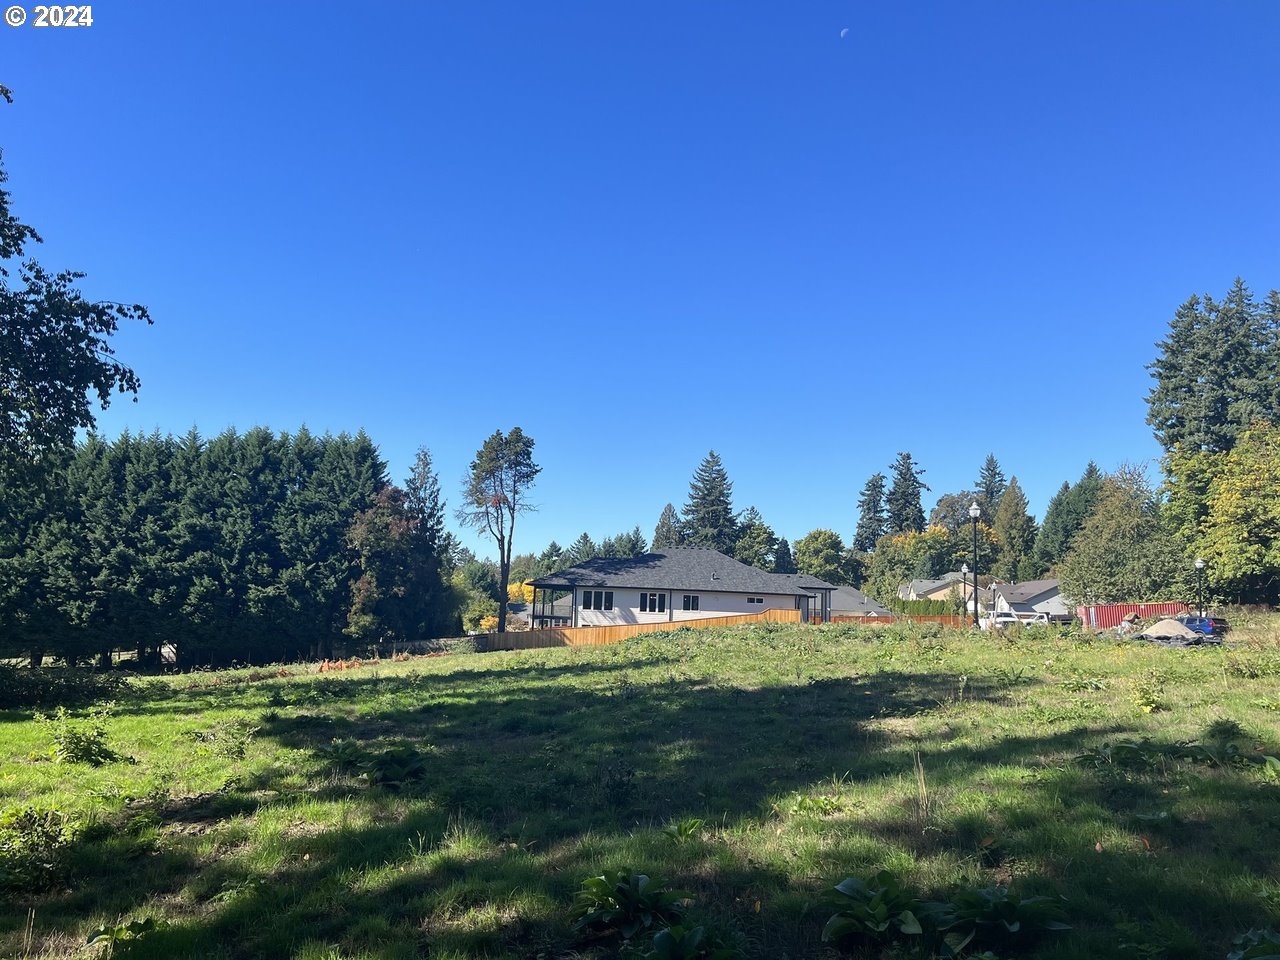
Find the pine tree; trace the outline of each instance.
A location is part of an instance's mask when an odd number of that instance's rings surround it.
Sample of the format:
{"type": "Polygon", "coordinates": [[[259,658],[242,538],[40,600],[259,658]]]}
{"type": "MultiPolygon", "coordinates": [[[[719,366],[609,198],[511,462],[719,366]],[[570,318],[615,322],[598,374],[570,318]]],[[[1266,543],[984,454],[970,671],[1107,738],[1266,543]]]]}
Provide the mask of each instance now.
{"type": "Polygon", "coordinates": [[[538,557],[539,572],[543,575],[557,571],[566,565],[562,562],[565,551],[554,539],[538,557]]]}
{"type": "Polygon", "coordinates": [[[570,546],[565,553],[564,560],[565,566],[576,566],[599,555],[599,548],[590,536],[584,531],[570,546]]]}
{"type": "Polygon", "coordinates": [[[859,518],[851,547],[856,551],[867,553],[874,551],[876,542],[886,533],[886,512],[885,508],[886,478],[883,473],[876,473],[867,480],[858,501],[859,518]]]}
{"type": "Polygon", "coordinates": [[[702,462],[695,473],[690,485],[689,499],[683,511],[682,540],[685,545],[716,550],[731,556],[738,536],[738,530],[732,507],[732,484],[719,457],[713,449],[702,462]]]}
{"type": "Polygon", "coordinates": [[[930,488],[921,481],[924,470],[916,467],[910,453],[901,452],[892,467],[893,481],[886,498],[886,533],[921,532],[926,525],[921,499],[922,492],[930,488]]]}
{"type": "Polygon", "coordinates": [[[667,503],[662,512],[653,535],[652,547],[653,551],[660,551],[680,545],[680,519],[672,503],[667,503]]]}
{"type": "Polygon", "coordinates": [[[620,534],[614,539],[620,557],[629,558],[644,555],[648,549],[647,543],[638,524],[631,531],[620,534]]]}
{"type": "Polygon", "coordinates": [[[999,578],[1009,581],[1016,581],[1022,578],[1022,574],[1032,569],[1031,557],[1036,535],[1035,523],[1028,510],[1028,502],[1014,476],[1002,495],[999,508],[994,519],[994,526],[999,550],[993,574],[999,578]]]}
{"type": "Polygon", "coordinates": [[[1006,479],[996,457],[993,453],[989,453],[981,469],[977,484],[977,490],[979,501],[985,515],[993,518],[998,512],[1001,500],[1007,488],[1006,479]]]}
{"type": "Polygon", "coordinates": [[[778,541],[773,529],[766,524],[758,510],[754,506],[746,510],[739,519],[740,536],[735,546],[734,558],[740,562],[767,571],[773,570],[775,566],[778,541]]]}
{"type": "Polygon", "coordinates": [[[773,572],[781,574],[796,574],[797,570],[789,542],[786,538],[780,538],[776,548],[773,572]]]}
{"type": "Polygon", "coordinates": [[[1157,344],[1161,354],[1147,367],[1156,383],[1149,393],[1147,421],[1167,453],[1175,450],[1224,452],[1231,449],[1238,435],[1256,419],[1275,417],[1277,409],[1275,318],[1279,296],[1273,290],[1264,303],[1257,304],[1245,283],[1238,277],[1222,303],[1193,295],[1175,311],[1166,338],[1157,344]]]}
{"type": "Polygon", "coordinates": [[[1045,571],[1050,571],[1065,555],[1072,531],[1067,529],[1067,513],[1071,496],[1071,484],[1065,480],[1058,491],[1050,500],[1047,506],[1043,523],[1039,529],[1033,551],[1038,566],[1045,571]]]}

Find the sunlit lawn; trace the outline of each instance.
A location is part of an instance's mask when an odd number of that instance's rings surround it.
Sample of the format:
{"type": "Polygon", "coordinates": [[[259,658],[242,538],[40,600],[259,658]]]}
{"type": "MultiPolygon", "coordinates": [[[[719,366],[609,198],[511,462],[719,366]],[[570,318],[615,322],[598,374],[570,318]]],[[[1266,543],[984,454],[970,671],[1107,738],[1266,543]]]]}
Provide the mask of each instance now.
{"type": "Polygon", "coordinates": [[[583,878],[622,866],[662,877],[692,895],[691,914],[751,958],[835,956],[819,939],[829,913],[818,894],[841,878],[889,869],[925,896],[992,882],[1061,897],[1072,930],[1027,941],[1018,954],[1048,957],[1224,957],[1234,936],[1252,927],[1280,926],[1280,787],[1259,763],[1180,759],[1164,748],[1178,741],[1234,740],[1242,753],[1280,753],[1280,648],[1267,636],[1231,649],[1172,650],[1029,633],[1006,637],[923,630],[779,626],[648,635],[614,647],[448,656],[318,675],[300,667],[136,681],[116,698],[107,723],[107,744],[124,759],[95,766],[49,760],[54,728],[21,709],[0,714],[0,806],[62,810],[75,830],[42,889],[0,890],[0,956],[83,956],[93,927],[151,917],[168,922],[116,954],[160,958],[604,957],[618,955],[618,943],[575,933],[572,899],[583,878]],[[1137,758],[1077,760],[1105,743],[1150,737],[1137,758]],[[663,829],[693,817],[706,822],[683,839],[663,829]]]}

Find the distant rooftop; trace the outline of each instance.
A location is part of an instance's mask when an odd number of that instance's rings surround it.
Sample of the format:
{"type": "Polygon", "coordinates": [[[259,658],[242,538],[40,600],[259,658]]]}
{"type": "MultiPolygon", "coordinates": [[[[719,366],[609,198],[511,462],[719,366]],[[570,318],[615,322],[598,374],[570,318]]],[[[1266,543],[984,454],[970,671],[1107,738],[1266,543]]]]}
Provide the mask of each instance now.
{"type": "Polygon", "coordinates": [[[741,563],[715,550],[687,547],[675,547],[631,558],[596,558],[558,572],[529,581],[536,588],[598,587],[676,590],[754,594],[809,595],[820,590],[835,590],[834,586],[818,578],[801,574],[774,574],[741,563]]]}

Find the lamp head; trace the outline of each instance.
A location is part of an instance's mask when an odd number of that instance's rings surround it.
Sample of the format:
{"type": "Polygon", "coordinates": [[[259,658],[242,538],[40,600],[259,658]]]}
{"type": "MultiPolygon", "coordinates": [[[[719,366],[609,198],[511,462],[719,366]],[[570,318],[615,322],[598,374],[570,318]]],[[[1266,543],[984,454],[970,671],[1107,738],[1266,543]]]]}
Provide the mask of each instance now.
{"type": "Polygon", "coordinates": [[[1195,558],[1194,565],[1197,570],[1202,570],[1206,566],[1205,561],[1201,558],[1195,558]]]}
{"type": "Polygon", "coordinates": [[[969,569],[967,563],[963,563],[960,571],[963,575],[967,575],[969,573],[969,569]]]}
{"type": "Polygon", "coordinates": [[[969,505],[968,514],[971,519],[976,521],[982,512],[976,500],[969,505]]]}

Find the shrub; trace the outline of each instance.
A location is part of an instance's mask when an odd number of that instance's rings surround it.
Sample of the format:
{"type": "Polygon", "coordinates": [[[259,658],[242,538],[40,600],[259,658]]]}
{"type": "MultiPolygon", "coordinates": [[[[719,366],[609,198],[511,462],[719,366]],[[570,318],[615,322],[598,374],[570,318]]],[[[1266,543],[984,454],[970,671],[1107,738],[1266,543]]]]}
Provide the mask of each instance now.
{"type": "Polygon", "coordinates": [[[981,945],[1001,946],[1028,941],[1043,932],[1068,930],[1060,899],[1042,896],[1022,897],[1009,891],[1007,886],[994,886],[983,888],[961,890],[948,901],[927,903],[920,907],[925,920],[942,935],[946,955],[957,956],[974,941],[981,945]]]}
{"type": "Polygon", "coordinates": [[[100,701],[115,696],[128,682],[118,674],[95,674],[69,668],[40,669],[36,670],[0,665],[0,709],[27,708],[61,705],[75,707],[100,701]]]}
{"type": "Polygon", "coordinates": [[[0,889],[31,890],[48,886],[61,875],[64,849],[75,838],[76,830],[72,822],[61,812],[54,810],[40,810],[30,807],[9,808],[0,815],[0,889]]]}
{"type": "Polygon", "coordinates": [[[896,877],[888,871],[882,871],[868,882],[850,876],[837,885],[827,896],[828,902],[837,907],[837,912],[830,917],[821,935],[824,942],[840,943],[857,938],[879,943],[886,942],[900,935],[920,935],[923,930],[913,911],[917,901],[900,884],[896,877]]]}
{"type": "Polygon", "coordinates": [[[688,894],[681,891],[668,889],[665,883],[643,874],[633,874],[628,869],[607,872],[584,881],[575,900],[574,908],[578,918],[574,924],[575,930],[617,931],[627,941],[660,924],[670,924],[682,918],[688,894]]]}
{"type": "Polygon", "coordinates": [[[52,717],[36,713],[35,720],[51,729],[54,743],[48,755],[58,763],[84,763],[94,766],[125,759],[107,745],[106,724],[112,704],[106,704],[88,712],[85,717],[77,719],[60,705],[52,717]]]}
{"type": "Polygon", "coordinates": [[[688,927],[676,925],[659,930],[654,936],[651,948],[643,954],[644,960],[736,960],[740,952],[728,945],[714,932],[710,932],[703,926],[688,927]]]}

